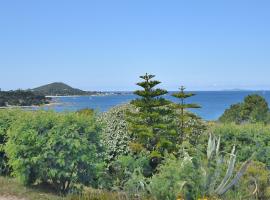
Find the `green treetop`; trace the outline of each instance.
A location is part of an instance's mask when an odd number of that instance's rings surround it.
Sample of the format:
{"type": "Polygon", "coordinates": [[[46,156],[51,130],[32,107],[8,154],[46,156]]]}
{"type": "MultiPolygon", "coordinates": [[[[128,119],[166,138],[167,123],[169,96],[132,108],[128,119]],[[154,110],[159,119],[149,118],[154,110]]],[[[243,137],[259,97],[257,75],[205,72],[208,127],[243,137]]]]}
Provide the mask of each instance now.
{"type": "Polygon", "coordinates": [[[130,145],[131,149],[136,152],[139,152],[143,150],[149,153],[151,158],[159,158],[163,156],[165,151],[171,152],[174,148],[175,144],[175,139],[177,136],[176,130],[172,128],[172,123],[169,122],[170,118],[168,117],[171,112],[168,106],[171,102],[161,97],[167,93],[167,91],[162,89],[155,89],[156,86],[162,82],[155,80],[151,80],[156,76],[152,75],[146,74],[140,77],[143,81],[136,84],[144,89],[142,90],[138,90],[133,93],[140,97],[131,102],[137,109],[137,113],[129,113],[129,119],[130,129],[132,134],[135,139],[130,145]]]}
{"type": "Polygon", "coordinates": [[[231,106],[230,108],[225,110],[224,114],[219,118],[219,121],[225,123],[229,123],[233,122],[238,124],[245,123],[256,123],[258,122],[269,123],[269,117],[270,117],[268,104],[265,98],[257,94],[253,94],[246,97],[245,97],[244,101],[240,103],[232,105],[231,106]]]}

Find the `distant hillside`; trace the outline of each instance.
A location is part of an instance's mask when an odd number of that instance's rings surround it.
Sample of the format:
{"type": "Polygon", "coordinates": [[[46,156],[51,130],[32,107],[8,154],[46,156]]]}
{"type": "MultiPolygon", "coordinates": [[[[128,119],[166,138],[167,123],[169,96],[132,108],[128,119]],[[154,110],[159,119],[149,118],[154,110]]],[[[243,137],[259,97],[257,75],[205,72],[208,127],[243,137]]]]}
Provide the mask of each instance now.
{"type": "Polygon", "coordinates": [[[46,98],[45,96],[41,94],[37,94],[31,91],[17,90],[15,91],[0,91],[0,107],[15,106],[26,106],[41,105],[50,103],[51,99],[50,98],[46,98]]]}
{"type": "Polygon", "coordinates": [[[42,94],[46,96],[65,96],[82,95],[91,95],[100,94],[100,92],[95,92],[84,91],[79,89],[73,88],[70,86],[66,84],[59,82],[55,82],[50,84],[49,84],[32,89],[32,91],[38,93],[42,94]]]}

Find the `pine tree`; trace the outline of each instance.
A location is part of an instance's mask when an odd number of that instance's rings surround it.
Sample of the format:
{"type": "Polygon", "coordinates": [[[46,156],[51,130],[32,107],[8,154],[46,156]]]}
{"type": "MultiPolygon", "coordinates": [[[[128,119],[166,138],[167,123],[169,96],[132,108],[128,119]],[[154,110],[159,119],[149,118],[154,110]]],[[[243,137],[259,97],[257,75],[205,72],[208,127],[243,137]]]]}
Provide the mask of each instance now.
{"type": "Polygon", "coordinates": [[[131,149],[136,152],[139,152],[143,150],[149,153],[151,158],[159,159],[164,155],[165,151],[170,152],[174,150],[175,142],[177,135],[176,131],[171,126],[169,114],[171,113],[171,109],[167,106],[172,103],[161,96],[169,93],[165,90],[161,89],[155,89],[156,86],[162,82],[155,80],[151,80],[156,76],[147,74],[139,77],[144,80],[136,84],[144,89],[142,90],[138,90],[133,93],[140,97],[131,102],[137,109],[137,113],[129,113],[129,119],[130,129],[132,134],[135,139],[130,145],[131,149]]]}
{"type": "Polygon", "coordinates": [[[183,86],[181,86],[180,89],[180,91],[176,93],[173,93],[172,96],[177,98],[180,99],[180,103],[174,105],[177,110],[180,110],[180,113],[178,114],[180,123],[180,144],[183,140],[183,139],[187,133],[187,130],[185,124],[190,118],[197,118],[197,116],[189,112],[186,112],[186,109],[196,108],[200,108],[201,107],[197,104],[190,104],[186,103],[186,99],[191,97],[195,95],[194,93],[185,93],[185,89],[187,89],[183,86]]]}

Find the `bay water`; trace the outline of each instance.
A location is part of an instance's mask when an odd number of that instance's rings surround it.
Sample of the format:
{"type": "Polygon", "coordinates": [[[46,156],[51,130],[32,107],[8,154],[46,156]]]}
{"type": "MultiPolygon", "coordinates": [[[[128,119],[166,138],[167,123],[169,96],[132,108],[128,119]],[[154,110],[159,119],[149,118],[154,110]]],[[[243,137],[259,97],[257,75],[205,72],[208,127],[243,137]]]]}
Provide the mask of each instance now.
{"type": "MultiPolygon", "coordinates": [[[[270,103],[270,91],[198,91],[194,92],[196,95],[188,99],[186,103],[197,103],[202,107],[198,109],[192,109],[191,111],[195,113],[201,117],[206,120],[215,120],[219,118],[223,113],[231,105],[243,101],[246,96],[250,94],[258,94],[262,96],[270,103]]],[[[134,94],[128,93],[124,93],[117,95],[93,96],[84,96],[62,97],[53,97],[53,100],[57,102],[56,104],[49,106],[42,107],[41,109],[50,110],[50,109],[54,110],[58,112],[71,111],[75,111],[86,108],[90,108],[102,112],[106,111],[115,106],[127,103],[138,97],[134,94]]],[[[166,98],[174,102],[179,102],[179,100],[171,96],[170,95],[171,91],[169,94],[164,96],[166,98]]]]}

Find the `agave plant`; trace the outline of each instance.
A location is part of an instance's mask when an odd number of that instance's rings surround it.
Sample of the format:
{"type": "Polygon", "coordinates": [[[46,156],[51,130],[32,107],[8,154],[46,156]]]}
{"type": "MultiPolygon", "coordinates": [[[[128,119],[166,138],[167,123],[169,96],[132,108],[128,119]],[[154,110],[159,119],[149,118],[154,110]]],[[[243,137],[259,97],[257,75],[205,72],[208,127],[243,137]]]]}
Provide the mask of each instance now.
{"type": "Polygon", "coordinates": [[[206,181],[205,185],[206,193],[211,196],[219,196],[223,195],[230,189],[239,182],[240,179],[244,174],[251,162],[252,157],[243,163],[239,171],[234,175],[234,171],[236,159],[235,146],[233,146],[232,150],[229,156],[228,160],[225,159],[224,152],[220,152],[220,137],[216,137],[210,134],[208,142],[207,153],[207,166],[205,172],[205,177],[206,181]],[[226,164],[227,160],[226,174],[222,177],[222,169],[226,164]]]}

